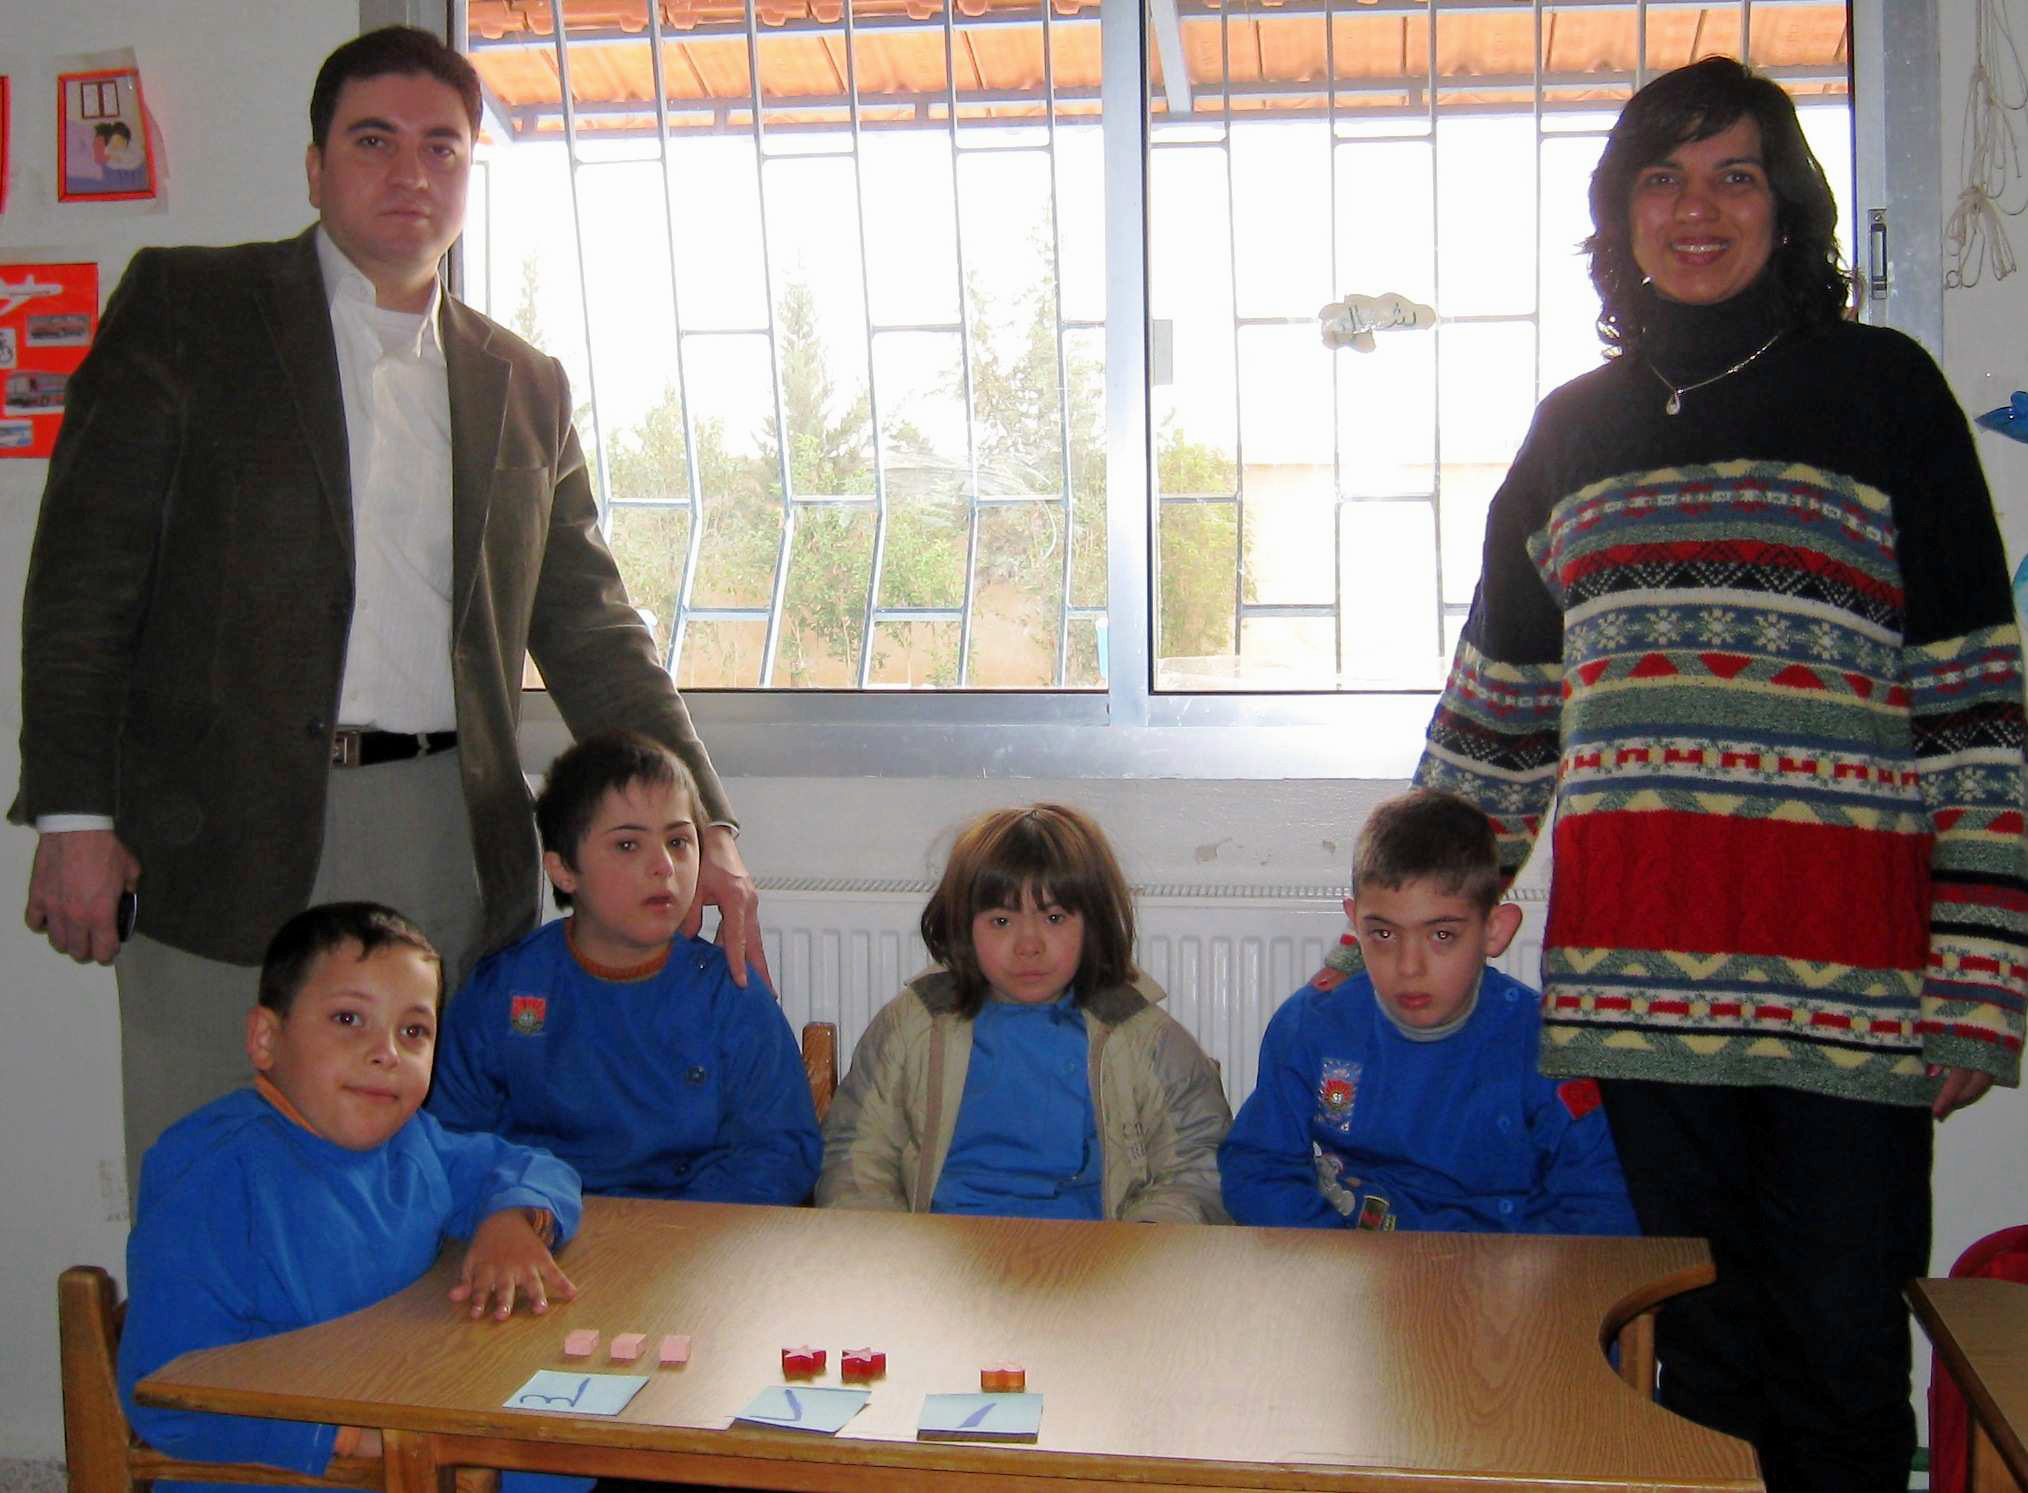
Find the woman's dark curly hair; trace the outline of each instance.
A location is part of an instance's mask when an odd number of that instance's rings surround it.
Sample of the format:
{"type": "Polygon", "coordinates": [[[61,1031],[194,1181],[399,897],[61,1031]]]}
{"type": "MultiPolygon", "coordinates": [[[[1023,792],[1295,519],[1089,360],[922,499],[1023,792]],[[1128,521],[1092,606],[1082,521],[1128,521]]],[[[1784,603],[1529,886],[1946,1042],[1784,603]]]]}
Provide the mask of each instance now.
{"type": "Polygon", "coordinates": [[[1638,352],[1645,330],[1646,279],[1633,254],[1630,227],[1631,197],[1639,174],[1683,144],[1705,139],[1750,116],[1760,128],[1762,158],[1776,206],[1775,241],[1768,272],[1776,277],[1798,324],[1821,327],[1842,317],[1853,294],[1836,238],[1836,204],[1824,172],[1803,135],[1792,100],[1779,86],[1728,57],[1710,57],[1657,77],[1633,96],[1615,123],[1590,183],[1589,197],[1594,231],[1581,246],[1591,254],[1591,277],[1601,297],[1600,334],[1612,355],[1638,352]]]}

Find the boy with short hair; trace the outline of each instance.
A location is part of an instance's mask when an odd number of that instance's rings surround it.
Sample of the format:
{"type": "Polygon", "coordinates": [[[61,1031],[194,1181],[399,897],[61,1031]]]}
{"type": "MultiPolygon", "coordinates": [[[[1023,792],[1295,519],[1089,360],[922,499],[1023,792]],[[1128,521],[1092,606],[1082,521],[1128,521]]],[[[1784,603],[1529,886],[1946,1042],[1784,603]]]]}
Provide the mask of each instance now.
{"type": "Polygon", "coordinates": [[[454,1135],[419,1110],[429,1083],[443,978],[438,953],[413,922],[379,904],[356,902],[314,906],[285,923],[268,947],[245,1036],[255,1084],[199,1109],[166,1131],[144,1159],[128,1261],[130,1302],[119,1350],[119,1388],[132,1425],[157,1450],[196,1459],[272,1464],[318,1478],[334,1455],[379,1455],[377,1430],[146,1408],[132,1398],[136,1382],[181,1353],[311,1325],[367,1306],[408,1286],[432,1266],[446,1237],[472,1239],[452,1298],[504,1320],[522,1292],[537,1312],[575,1292],[550,1253],[575,1231],[581,1204],[577,1175],[551,1155],[489,1135],[454,1135]]]}
{"type": "Polygon", "coordinates": [[[488,1130],[553,1151],[579,1169],[587,1193],[794,1205],[808,1197],[817,1174],[821,1145],[806,1076],[793,1034],[763,980],[737,985],[721,948],[681,932],[696,888],[700,800],[687,768],[664,747],[632,732],[590,735],[555,759],[535,808],[545,867],[559,903],[571,912],[484,960],[449,1007],[430,1112],[454,1130],[488,1130]]]}
{"type": "Polygon", "coordinates": [[[1537,1072],[1540,995],[1485,964],[1506,950],[1521,922],[1520,908],[1502,903],[1494,829],[1478,808],[1450,795],[1420,790],[1382,804],[1368,819],[1354,856],[1354,896],[1343,904],[1365,957],[1366,973],[1350,979],[1328,968],[1277,1010],[1262,1041],[1258,1085],[1241,1108],[1219,1155],[1224,1204],[1242,1224],[1531,1233],[1638,1234],[1596,1086],[1589,1079],[1556,1083],[1537,1072]]]}

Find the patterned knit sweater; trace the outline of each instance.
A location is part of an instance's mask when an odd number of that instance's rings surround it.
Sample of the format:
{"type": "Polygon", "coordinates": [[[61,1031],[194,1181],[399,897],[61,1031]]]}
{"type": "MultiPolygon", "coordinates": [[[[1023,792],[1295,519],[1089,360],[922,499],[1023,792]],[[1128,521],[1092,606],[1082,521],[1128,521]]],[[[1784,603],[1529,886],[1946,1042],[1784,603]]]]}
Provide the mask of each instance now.
{"type": "Polygon", "coordinates": [[[1482,578],[1416,777],[1479,803],[1496,821],[1506,873],[1517,872],[1554,800],[1553,869],[1544,954],[1544,1073],[1792,1088],[1915,1106],[1936,1093],[1925,1064],[1972,1067],[2018,1083],[2028,962],[2028,877],[2024,877],[2022,661],[1999,537],[1966,422],[1933,362],[1901,334],[1847,322],[1816,333],[1792,327],[1748,366],[1683,395],[1680,415],[1664,413],[1669,390],[1726,370],[1787,324],[1781,305],[1760,287],[1713,308],[1654,303],[1645,355],[1614,360],[1547,397],[1490,513],[1482,578]]]}

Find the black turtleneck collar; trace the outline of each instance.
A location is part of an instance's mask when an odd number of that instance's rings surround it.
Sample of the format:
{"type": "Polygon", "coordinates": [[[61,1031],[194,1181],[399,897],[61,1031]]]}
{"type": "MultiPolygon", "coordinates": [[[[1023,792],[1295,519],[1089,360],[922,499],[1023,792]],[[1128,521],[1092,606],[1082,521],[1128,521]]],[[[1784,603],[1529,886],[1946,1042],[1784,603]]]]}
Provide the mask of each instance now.
{"type": "Polygon", "coordinates": [[[1754,352],[1794,319],[1771,266],[1749,287],[1725,301],[1708,305],[1693,305],[1666,300],[1648,287],[1642,287],[1644,334],[1640,354],[1673,383],[1683,385],[1710,376],[1754,352]]]}

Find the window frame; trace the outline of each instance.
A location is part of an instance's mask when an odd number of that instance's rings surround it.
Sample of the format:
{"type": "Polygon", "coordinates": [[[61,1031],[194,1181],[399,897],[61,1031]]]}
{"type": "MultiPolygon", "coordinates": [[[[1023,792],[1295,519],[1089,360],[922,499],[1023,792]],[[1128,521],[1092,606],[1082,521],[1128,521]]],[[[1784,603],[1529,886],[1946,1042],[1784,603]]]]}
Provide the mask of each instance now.
{"type": "MultiPolygon", "coordinates": [[[[1160,538],[1151,503],[1155,435],[1150,416],[1151,338],[1147,235],[1150,50],[1162,42],[1158,27],[1143,35],[1147,0],[1100,0],[1102,118],[1136,121],[1105,134],[1106,432],[1109,614],[1139,622],[1109,628],[1106,686],[1095,691],[684,689],[690,716],[723,772],[742,777],[991,777],[1257,780],[1316,778],[1404,779],[1418,760],[1437,690],[1167,693],[1152,688],[1154,549],[1160,538]]],[[[523,691],[523,754],[539,761],[568,744],[570,732],[546,690],[523,691]]],[[[1854,88],[1855,173],[1862,185],[1879,179],[1878,133],[1867,135],[1854,88]]],[[[451,35],[462,40],[467,22],[464,0],[450,0],[451,35]]],[[[1852,0],[1853,35],[1882,0],[1852,0]]],[[[1933,24],[1933,0],[1914,0],[1933,24]]]]}

